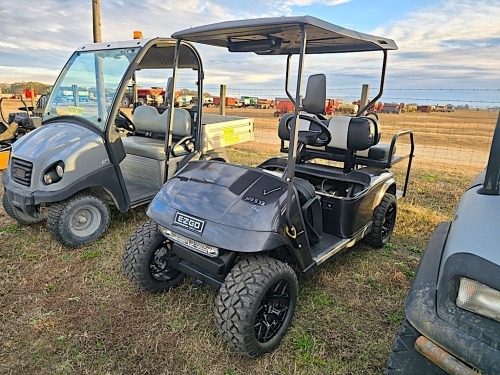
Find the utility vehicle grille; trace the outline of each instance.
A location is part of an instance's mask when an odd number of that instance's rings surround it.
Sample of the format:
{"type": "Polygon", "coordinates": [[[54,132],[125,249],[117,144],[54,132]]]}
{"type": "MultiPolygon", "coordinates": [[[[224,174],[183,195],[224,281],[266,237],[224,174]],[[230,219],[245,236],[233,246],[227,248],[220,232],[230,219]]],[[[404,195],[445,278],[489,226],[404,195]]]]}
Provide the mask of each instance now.
{"type": "Polygon", "coordinates": [[[31,162],[26,161],[13,157],[11,160],[11,176],[14,181],[22,185],[29,187],[31,183],[31,180],[33,165],[31,162]]]}

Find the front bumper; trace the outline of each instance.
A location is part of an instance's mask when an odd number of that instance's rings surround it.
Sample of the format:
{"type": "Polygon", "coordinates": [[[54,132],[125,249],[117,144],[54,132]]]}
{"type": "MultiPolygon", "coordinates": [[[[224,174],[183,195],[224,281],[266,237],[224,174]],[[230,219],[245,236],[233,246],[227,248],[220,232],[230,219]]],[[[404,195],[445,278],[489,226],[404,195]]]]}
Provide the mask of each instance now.
{"type": "Polygon", "coordinates": [[[500,374],[500,351],[490,346],[443,320],[437,315],[437,283],[441,258],[450,227],[450,222],[439,223],[421,260],[406,301],[405,310],[408,321],[424,336],[441,347],[452,356],[487,374],[500,374]]]}

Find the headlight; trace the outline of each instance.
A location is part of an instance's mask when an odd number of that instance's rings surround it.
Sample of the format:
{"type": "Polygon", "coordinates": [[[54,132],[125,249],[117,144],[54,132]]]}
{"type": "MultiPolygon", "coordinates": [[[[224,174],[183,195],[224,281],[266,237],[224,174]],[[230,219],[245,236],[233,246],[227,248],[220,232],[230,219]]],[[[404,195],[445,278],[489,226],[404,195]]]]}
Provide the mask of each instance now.
{"type": "Polygon", "coordinates": [[[43,177],[45,184],[49,185],[60,180],[55,171],[51,171],[47,173],[43,177]]]}
{"type": "Polygon", "coordinates": [[[64,174],[64,168],[63,164],[59,163],[60,164],[57,164],[56,168],[56,172],[59,177],[62,178],[64,174]]]}
{"type": "Polygon", "coordinates": [[[64,174],[64,165],[62,161],[52,164],[45,172],[43,178],[44,184],[48,185],[59,182],[62,178],[64,174]]]}
{"type": "Polygon", "coordinates": [[[198,241],[194,240],[172,231],[166,228],[160,226],[159,228],[161,233],[166,237],[174,242],[182,245],[191,250],[201,253],[210,257],[218,257],[219,253],[219,249],[216,247],[208,245],[198,241]]]}
{"type": "Polygon", "coordinates": [[[500,291],[496,290],[478,282],[467,278],[461,278],[459,288],[458,295],[456,301],[457,306],[464,309],[495,320],[500,322],[500,291]]]}

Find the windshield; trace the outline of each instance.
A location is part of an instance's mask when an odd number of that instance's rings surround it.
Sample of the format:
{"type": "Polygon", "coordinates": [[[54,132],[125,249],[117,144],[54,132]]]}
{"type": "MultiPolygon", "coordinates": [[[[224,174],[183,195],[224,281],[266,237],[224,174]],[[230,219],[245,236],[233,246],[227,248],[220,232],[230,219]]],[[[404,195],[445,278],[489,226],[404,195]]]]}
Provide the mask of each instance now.
{"type": "Polygon", "coordinates": [[[130,63],[136,56],[140,48],[128,48],[99,51],[78,52],[73,55],[55,84],[46,107],[45,119],[51,118],[63,115],[70,115],[82,117],[90,121],[101,131],[105,129],[109,111],[121,81],[130,63]]]}

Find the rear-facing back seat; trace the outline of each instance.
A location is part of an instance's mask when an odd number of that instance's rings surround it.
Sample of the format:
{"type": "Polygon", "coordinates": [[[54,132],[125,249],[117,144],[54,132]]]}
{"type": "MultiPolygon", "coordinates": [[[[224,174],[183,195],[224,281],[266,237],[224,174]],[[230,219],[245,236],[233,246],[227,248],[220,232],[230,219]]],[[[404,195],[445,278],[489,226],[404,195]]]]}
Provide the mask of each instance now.
{"type": "MultiPolygon", "coordinates": [[[[336,147],[336,139],[340,133],[336,130],[340,127],[345,127],[345,124],[350,124],[349,129],[353,131],[362,126],[366,126],[370,123],[379,130],[378,121],[372,117],[333,116],[329,121],[328,126],[332,134],[332,140],[325,150],[333,154],[338,154],[338,159],[343,160],[343,158],[345,148],[340,147],[336,147]],[[333,135],[337,133],[337,137],[333,135]]],[[[390,148],[390,144],[384,143],[378,143],[378,139],[375,139],[372,146],[363,150],[356,150],[354,157],[354,163],[364,165],[368,162],[373,161],[386,162],[389,160],[390,148]]],[[[380,138],[377,130],[376,132],[376,137],[380,138]]],[[[394,155],[395,149],[394,147],[391,157],[394,155]]],[[[345,139],[342,133],[341,137],[345,139]]]]}
{"type": "MultiPolygon", "coordinates": [[[[144,105],[137,107],[134,111],[133,120],[136,130],[135,135],[122,138],[123,143],[126,153],[153,159],[158,160],[166,160],[165,150],[164,152],[165,143],[167,120],[169,113],[168,109],[160,114],[156,108],[151,106],[144,105]]],[[[173,146],[178,140],[191,135],[191,117],[187,110],[180,108],[175,108],[172,130],[173,146]]],[[[188,153],[181,144],[173,149],[175,155],[179,156],[188,153]]]]}

